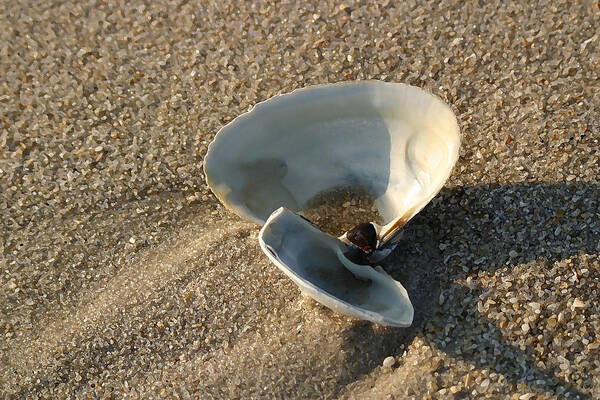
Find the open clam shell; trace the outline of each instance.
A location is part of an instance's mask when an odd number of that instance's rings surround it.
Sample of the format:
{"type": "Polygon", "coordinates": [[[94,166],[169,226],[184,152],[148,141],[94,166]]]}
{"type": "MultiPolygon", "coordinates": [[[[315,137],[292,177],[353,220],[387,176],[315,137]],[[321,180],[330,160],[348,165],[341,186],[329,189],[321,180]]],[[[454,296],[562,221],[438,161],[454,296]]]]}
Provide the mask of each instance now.
{"type": "MultiPolygon", "coordinates": [[[[290,223],[290,218],[274,218],[273,212],[283,206],[296,212],[304,211],[315,196],[336,188],[353,187],[364,189],[370,193],[383,220],[382,226],[375,224],[378,248],[372,261],[388,253],[398,231],[435,196],[448,178],[457,159],[460,142],[459,126],[451,109],[438,98],[418,88],[403,84],[374,81],[365,81],[308,87],[275,97],[258,104],[250,111],[238,117],[219,131],[209,148],[204,165],[207,182],[215,194],[224,205],[239,215],[262,225],[269,219],[270,229],[296,229],[298,225],[290,223]]],[[[310,295],[327,306],[340,310],[330,299],[334,294],[324,297],[306,288],[315,285],[317,271],[311,269],[311,274],[301,274],[307,253],[300,254],[299,245],[289,240],[274,253],[269,252],[267,245],[276,250],[265,237],[266,225],[261,233],[261,245],[269,257],[281,268],[290,272],[289,276],[310,295]],[[293,257],[280,255],[298,253],[293,257]]],[[[383,323],[385,318],[368,317],[364,312],[351,313],[347,310],[340,312],[383,323]]],[[[317,246],[326,237],[312,234],[310,244],[317,246]]],[[[357,277],[354,268],[337,259],[357,277]]],[[[355,298],[349,303],[360,309],[355,298]]],[[[337,242],[348,242],[345,234],[337,242]]],[[[332,257],[316,252],[331,261],[332,257]]],[[[388,275],[381,275],[394,282],[388,275]]]]}

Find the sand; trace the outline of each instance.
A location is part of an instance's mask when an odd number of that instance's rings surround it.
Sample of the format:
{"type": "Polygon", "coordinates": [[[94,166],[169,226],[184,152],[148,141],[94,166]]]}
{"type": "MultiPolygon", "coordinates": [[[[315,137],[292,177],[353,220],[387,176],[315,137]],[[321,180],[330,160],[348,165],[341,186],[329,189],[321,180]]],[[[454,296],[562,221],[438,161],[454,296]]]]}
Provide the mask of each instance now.
{"type": "Polygon", "coordinates": [[[432,398],[583,399],[600,398],[600,186],[598,178],[600,123],[600,10],[596,1],[501,2],[421,1],[272,2],[110,1],[4,1],[0,10],[0,398],[83,398],[302,398],[419,399],[432,398]],[[405,329],[384,327],[340,316],[306,298],[262,255],[257,242],[258,226],[240,219],[222,207],[205,184],[201,165],[208,146],[218,129],[257,102],[308,85],[357,79],[375,79],[419,85],[444,99],[455,111],[464,137],[460,160],[445,188],[408,226],[398,250],[384,262],[384,269],[406,286],[416,308],[414,326],[405,329]]]}

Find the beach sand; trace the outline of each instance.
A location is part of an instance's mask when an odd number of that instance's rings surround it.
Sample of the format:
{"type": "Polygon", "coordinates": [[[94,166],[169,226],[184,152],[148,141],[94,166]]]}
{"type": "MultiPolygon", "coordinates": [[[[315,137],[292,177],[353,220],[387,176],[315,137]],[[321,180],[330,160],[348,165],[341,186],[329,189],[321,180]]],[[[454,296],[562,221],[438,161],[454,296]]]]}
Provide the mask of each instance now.
{"type": "Polygon", "coordinates": [[[299,398],[422,399],[432,398],[581,399],[600,398],[600,187],[598,178],[600,123],[600,10],[596,1],[501,2],[403,1],[236,2],[180,1],[3,1],[0,11],[0,397],[9,399],[180,398],[299,398]],[[445,188],[407,227],[400,246],[382,266],[406,287],[415,307],[415,323],[408,329],[384,327],[338,315],[307,298],[259,251],[257,225],[243,221],[223,207],[207,188],[201,165],[208,145],[219,128],[260,101],[308,85],[359,79],[404,82],[427,89],[446,101],[456,114],[464,137],[459,162],[445,188]],[[383,360],[391,356],[395,365],[384,368],[383,360]]]}

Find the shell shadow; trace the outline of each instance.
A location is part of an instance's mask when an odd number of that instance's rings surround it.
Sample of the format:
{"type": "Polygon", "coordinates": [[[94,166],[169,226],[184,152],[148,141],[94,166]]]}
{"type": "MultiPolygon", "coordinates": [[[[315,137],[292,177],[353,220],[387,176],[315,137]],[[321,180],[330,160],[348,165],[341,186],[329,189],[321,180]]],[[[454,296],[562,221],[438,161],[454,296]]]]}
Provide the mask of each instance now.
{"type": "MultiPolygon", "coordinates": [[[[393,355],[401,359],[404,348],[412,343],[414,337],[419,337],[430,346],[456,359],[460,359],[479,368],[486,368],[504,376],[510,384],[525,385],[532,391],[551,391],[564,398],[591,399],[584,389],[557,377],[557,368],[542,368],[531,345],[523,349],[507,340],[495,322],[482,315],[472,303],[462,304],[465,297],[478,298],[485,290],[461,285],[455,281],[482,272],[489,273],[501,268],[510,268],[533,261],[550,264],[581,254],[598,254],[600,245],[598,229],[585,224],[586,217],[595,215],[600,206],[600,185],[561,183],[557,184],[525,183],[520,184],[495,184],[443,190],[426,208],[407,225],[401,242],[394,252],[382,263],[387,272],[405,285],[415,308],[415,319],[411,328],[377,328],[368,323],[358,322],[346,332],[347,371],[338,380],[340,390],[378,367],[386,356],[393,355]],[[443,331],[447,321],[456,322],[453,329],[445,335],[426,335],[431,330],[443,331]],[[460,350],[465,344],[489,350],[480,354],[465,353],[460,350]],[[441,290],[451,294],[446,300],[444,311],[438,301],[441,290]]],[[[527,336],[534,337],[541,333],[534,327],[527,336]]],[[[573,353],[563,354],[568,359],[575,356],[577,350],[573,348],[573,353]]],[[[467,398],[470,394],[466,391],[456,394],[467,398]]],[[[540,343],[546,347],[552,343],[540,343]]],[[[594,299],[584,298],[588,303],[594,299]]]]}

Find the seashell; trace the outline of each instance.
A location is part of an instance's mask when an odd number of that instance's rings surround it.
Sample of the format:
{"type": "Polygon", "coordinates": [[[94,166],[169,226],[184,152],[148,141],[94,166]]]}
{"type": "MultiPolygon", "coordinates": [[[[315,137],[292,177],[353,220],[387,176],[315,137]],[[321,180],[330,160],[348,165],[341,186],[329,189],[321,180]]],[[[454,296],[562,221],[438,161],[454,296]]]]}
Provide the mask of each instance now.
{"type": "Polygon", "coordinates": [[[355,264],[345,256],[347,245],[337,238],[321,231],[305,219],[282,207],[273,213],[260,231],[259,242],[262,249],[272,262],[280,269],[310,297],[331,309],[342,314],[386,325],[406,327],[411,325],[414,311],[408,295],[404,287],[392,278],[380,267],[372,268],[368,266],[355,264]]]}
{"type": "MultiPolygon", "coordinates": [[[[209,147],[204,166],[208,185],[225,206],[244,218],[264,225],[259,237],[262,249],[278,267],[315,300],[341,313],[389,325],[406,326],[412,318],[412,307],[405,291],[388,289],[399,284],[381,270],[353,263],[347,258],[357,246],[363,248],[370,263],[376,262],[391,252],[401,228],[437,194],[447,180],[458,157],[460,134],[456,119],[450,108],[438,98],[418,88],[404,84],[373,81],[363,81],[309,87],[274,97],[259,104],[221,129],[209,147]],[[314,228],[308,230],[309,223],[290,212],[302,212],[316,195],[340,187],[356,187],[366,189],[375,198],[375,205],[383,219],[383,225],[371,223],[376,235],[375,241],[364,225],[336,239],[314,228]],[[397,308],[390,311],[374,304],[367,305],[356,296],[343,297],[343,280],[337,279],[334,289],[326,279],[328,273],[337,274],[342,266],[352,274],[347,275],[349,288],[355,284],[350,275],[357,280],[366,279],[389,295],[389,306],[397,308]],[[307,243],[325,251],[305,252],[307,243]],[[306,263],[307,258],[320,268],[309,268],[306,263]],[[324,262],[315,262],[322,256],[324,262]]],[[[368,295],[367,300],[380,301],[381,297],[368,295]]]]}

